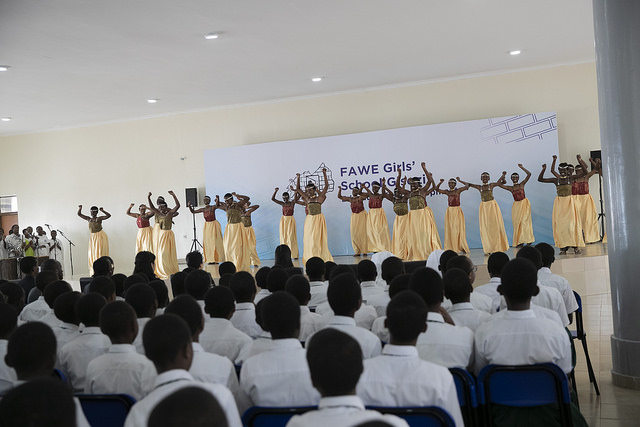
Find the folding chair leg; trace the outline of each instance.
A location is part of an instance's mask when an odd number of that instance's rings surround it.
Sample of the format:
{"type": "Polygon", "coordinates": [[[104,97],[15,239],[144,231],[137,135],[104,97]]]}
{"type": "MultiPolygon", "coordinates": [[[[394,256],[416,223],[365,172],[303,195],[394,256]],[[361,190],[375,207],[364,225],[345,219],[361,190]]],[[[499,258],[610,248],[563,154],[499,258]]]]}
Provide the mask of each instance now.
{"type": "Polygon", "coordinates": [[[580,407],[577,389],[577,385],[575,375],[575,369],[573,369],[568,376],[569,381],[571,385],[571,387],[573,391],[572,395],[572,399],[578,408],[580,407]]]}
{"type": "Polygon", "coordinates": [[[588,352],[588,348],[586,338],[586,333],[582,338],[581,340],[586,359],[587,363],[589,378],[590,378],[590,382],[594,384],[595,391],[598,396],[600,395],[599,389],[596,378],[588,352]]]}

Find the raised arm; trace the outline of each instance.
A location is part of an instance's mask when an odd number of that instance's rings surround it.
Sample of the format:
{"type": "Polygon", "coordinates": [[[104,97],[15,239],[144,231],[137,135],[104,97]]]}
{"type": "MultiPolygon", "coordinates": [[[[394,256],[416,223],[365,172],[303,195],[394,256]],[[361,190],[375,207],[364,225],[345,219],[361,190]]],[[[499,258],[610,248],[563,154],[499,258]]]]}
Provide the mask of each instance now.
{"type": "Polygon", "coordinates": [[[301,190],[300,183],[300,178],[301,178],[299,173],[297,173],[296,176],[297,177],[296,184],[296,188],[290,187],[298,196],[304,200],[305,204],[305,206],[308,201],[308,199],[305,193],[301,190]]]}
{"type": "Polygon", "coordinates": [[[149,208],[154,214],[159,215],[160,213],[156,208],[152,201],[151,200],[152,193],[150,191],[148,194],[148,200],[149,208]]]}
{"type": "MultiPolygon", "coordinates": [[[[279,189],[277,186],[274,190],[274,192],[271,199],[273,202],[279,205],[284,206],[284,202],[277,199],[276,200],[276,195],[279,190],[279,189]]],[[[295,199],[294,202],[295,204],[295,199]]]]}
{"type": "Polygon", "coordinates": [[[131,203],[128,208],[126,212],[127,215],[137,219],[138,218],[138,214],[135,214],[131,213],[131,211],[132,207],[136,204],[132,203],[131,203]]]}
{"type": "Polygon", "coordinates": [[[325,198],[326,198],[326,194],[328,190],[329,186],[328,178],[327,173],[327,169],[325,168],[322,169],[324,181],[324,185],[322,190],[319,190],[320,197],[325,198]]]}
{"type": "Polygon", "coordinates": [[[341,188],[339,186],[337,197],[344,202],[350,202],[350,198],[346,196],[343,196],[341,192],[341,188]]]}
{"type": "Polygon", "coordinates": [[[241,195],[234,192],[232,192],[233,197],[234,196],[238,199],[238,203],[240,204],[244,204],[250,200],[250,197],[245,195],[241,195]]]}
{"type": "Polygon", "coordinates": [[[491,189],[492,189],[502,184],[506,184],[506,171],[503,171],[500,177],[497,181],[489,184],[491,189]]]}
{"type": "Polygon", "coordinates": [[[168,190],[168,194],[172,196],[174,200],[175,205],[168,213],[174,216],[181,206],[179,201],[177,197],[174,192],[170,190],[169,192],[168,190]]]}
{"type": "Polygon", "coordinates": [[[468,187],[473,188],[479,191],[481,190],[481,186],[480,185],[472,184],[468,182],[461,180],[460,177],[456,177],[456,180],[462,184],[468,187]]]}
{"type": "Polygon", "coordinates": [[[525,171],[526,177],[521,181],[521,185],[524,186],[529,180],[531,176],[531,172],[525,168],[522,164],[518,164],[518,166],[524,173],[525,171]]]}
{"type": "Polygon", "coordinates": [[[97,217],[98,220],[101,221],[108,219],[111,217],[111,214],[106,211],[105,211],[103,207],[101,207],[100,206],[99,211],[103,213],[104,215],[97,217]]]}
{"type": "Polygon", "coordinates": [[[544,183],[551,183],[556,184],[557,181],[556,178],[544,178],[544,174],[546,170],[546,164],[543,164],[542,167],[541,171],[538,177],[538,181],[544,183]]]}
{"type": "Polygon", "coordinates": [[[89,221],[91,219],[90,217],[83,214],[82,213],[82,205],[79,205],[78,208],[77,215],[81,218],[87,221],[89,221]]]}
{"type": "Polygon", "coordinates": [[[190,212],[194,214],[201,213],[205,211],[205,207],[194,209],[194,208],[189,200],[187,203],[187,207],[189,208],[190,212]]]}
{"type": "Polygon", "coordinates": [[[403,187],[406,185],[406,179],[403,183],[402,178],[401,170],[399,167],[397,170],[398,173],[396,181],[396,189],[400,192],[405,195],[410,193],[410,191],[406,190],[407,189],[403,187]]]}
{"type": "Polygon", "coordinates": [[[434,189],[437,192],[441,194],[448,194],[449,192],[449,190],[441,190],[440,188],[442,184],[444,181],[444,179],[440,179],[438,183],[434,189]]]}
{"type": "Polygon", "coordinates": [[[370,197],[374,194],[369,190],[369,188],[364,185],[364,183],[360,186],[361,190],[362,198],[365,199],[370,197]]]}
{"type": "Polygon", "coordinates": [[[557,155],[553,155],[553,158],[551,166],[551,173],[555,176],[553,177],[560,179],[558,178],[562,178],[556,170],[557,155]]]}

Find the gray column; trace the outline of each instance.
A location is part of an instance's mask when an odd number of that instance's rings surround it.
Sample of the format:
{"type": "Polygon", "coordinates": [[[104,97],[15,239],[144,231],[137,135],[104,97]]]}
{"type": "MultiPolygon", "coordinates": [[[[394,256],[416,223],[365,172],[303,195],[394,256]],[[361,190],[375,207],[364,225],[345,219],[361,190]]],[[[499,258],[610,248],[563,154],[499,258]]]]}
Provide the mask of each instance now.
{"type": "Polygon", "coordinates": [[[629,388],[640,388],[640,0],[593,0],[599,104],[605,195],[607,214],[608,246],[614,333],[611,338],[612,354],[612,372],[614,384],[629,388]]]}

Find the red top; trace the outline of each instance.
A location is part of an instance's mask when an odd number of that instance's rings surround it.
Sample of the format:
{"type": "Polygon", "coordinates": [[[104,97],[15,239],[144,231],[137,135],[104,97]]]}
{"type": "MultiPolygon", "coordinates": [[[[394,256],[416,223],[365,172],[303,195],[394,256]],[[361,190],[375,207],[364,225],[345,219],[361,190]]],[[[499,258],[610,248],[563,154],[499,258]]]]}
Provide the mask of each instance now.
{"type": "Polygon", "coordinates": [[[577,190],[577,194],[580,195],[584,195],[589,194],[589,183],[587,182],[578,182],[577,190]]]}
{"type": "Polygon", "coordinates": [[[351,201],[351,211],[356,214],[361,212],[364,211],[364,204],[362,200],[359,200],[355,201],[351,201]]]}
{"type": "Polygon", "coordinates": [[[369,208],[372,209],[377,208],[381,208],[382,206],[382,198],[376,198],[372,197],[370,198],[369,199],[369,208]]]}
{"type": "Polygon", "coordinates": [[[294,212],[294,206],[292,205],[283,205],[282,208],[282,215],[285,216],[293,216],[294,212]]]}
{"type": "Polygon", "coordinates": [[[215,210],[206,211],[206,209],[203,213],[204,218],[206,222],[211,222],[216,220],[215,211],[215,210]]]}
{"type": "Polygon", "coordinates": [[[520,201],[524,199],[526,197],[525,194],[524,188],[518,188],[520,189],[515,189],[512,193],[515,202],[516,201],[520,201]]]}
{"type": "Polygon", "coordinates": [[[143,228],[151,226],[149,220],[141,216],[138,216],[136,220],[136,225],[137,223],[138,228],[143,228]]]}
{"type": "Polygon", "coordinates": [[[460,195],[458,194],[450,194],[452,195],[448,195],[448,206],[453,207],[460,206],[460,195]]]}
{"type": "Polygon", "coordinates": [[[574,180],[571,184],[572,191],[572,195],[574,195],[579,194],[578,190],[579,186],[579,182],[575,181],[574,180]]]}

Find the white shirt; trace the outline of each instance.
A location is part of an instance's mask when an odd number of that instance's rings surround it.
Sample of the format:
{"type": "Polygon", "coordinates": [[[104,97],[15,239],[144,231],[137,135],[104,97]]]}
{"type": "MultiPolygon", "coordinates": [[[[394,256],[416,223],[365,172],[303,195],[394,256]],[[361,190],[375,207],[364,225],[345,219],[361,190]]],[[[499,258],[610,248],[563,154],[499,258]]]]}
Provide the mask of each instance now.
{"type": "Polygon", "coordinates": [[[469,328],[461,326],[455,326],[445,323],[441,313],[429,312],[427,318],[427,330],[419,335],[417,343],[417,348],[420,358],[449,368],[454,367],[466,368],[472,364],[473,356],[473,346],[474,334],[469,328]]]}
{"type": "Polygon", "coordinates": [[[257,337],[262,333],[262,328],[256,323],[255,316],[255,305],[252,303],[236,303],[236,310],[230,320],[234,327],[255,339],[257,337]]]}
{"type": "Polygon", "coordinates": [[[85,388],[84,392],[90,394],[105,394],[124,393],[133,396],[136,400],[140,400],[150,392],[157,374],[155,366],[147,357],[136,352],[135,346],[128,344],[115,344],[110,346],[107,352],[91,361],[87,368],[85,388]]]}
{"type": "Polygon", "coordinates": [[[496,312],[500,309],[501,301],[501,294],[497,291],[497,287],[501,284],[501,277],[492,277],[488,283],[474,288],[473,294],[482,294],[488,296],[492,299],[492,313],[496,312]]]}
{"type": "Polygon", "coordinates": [[[17,381],[17,377],[16,373],[14,369],[6,365],[5,358],[7,350],[8,341],[4,339],[0,339],[0,393],[4,393],[14,387],[14,383],[17,381]]]}
{"type": "Polygon", "coordinates": [[[19,315],[18,320],[22,322],[27,322],[38,321],[46,315],[53,312],[49,305],[44,301],[44,296],[40,296],[37,300],[25,306],[19,315]]]}
{"type": "Polygon", "coordinates": [[[133,405],[125,421],[124,427],[145,427],[151,413],[157,404],[166,397],[176,391],[185,387],[198,387],[208,391],[213,395],[225,413],[227,418],[228,427],[242,427],[242,425],[234,399],[231,393],[225,386],[218,384],[212,384],[197,382],[187,371],[180,369],[175,369],[158,374],[154,382],[154,388],[147,396],[133,405]]]}
{"type": "MultiPolygon", "coordinates": [[[[568,326],[570,322],[569,321],[563,298],[558,290],[549,286],[544,286],[538,281],[539,294],[531,298],[531,303],[555,311],[560,317],[564,326],[568,326]]],[[[506,301],[503,296],[501,299],[501,310],[505,310],[507,308],[506,301]]]]}
{"type": "Polygon", "coordinates": [[[301,342],[305,342],[309,336],[324,326],[324,322],[322,316],[316,313],[312,313],[308,307],[309,306],[300,306],[300,331],[298,339],[301,342]]]}
{"type": "Polygon", "coordinates": [[[203,332],[199,335],[199,342],[205,351],[227,357],[233,363],[239,355],[241,350],[246,344],[253,340],[247,334],[235,328],[231,322],[227,319],[221,318],[209,318],[205,323],[203,332]]]}
{"type": "Polygon", "coordinates": [[[456,326],[465,326],[469,328],[474,332],[480,324],[491,318],[491,314],[475,309],[471,303],[459,303],[457,304],[453,304],[447,311],[454,322],[456,326]]]}
{"type": "Polygon", "coordinates": [[[327,297],[326,295],[327,291],[327,287],[324,281],[310,281],[310,290],[311,298],[308,304],[309,307],[316,307],[321,304],[327,302],[327,297]]]}
{"type": "Polygon", "coordinates": [[[46,234],[43,235],[38,237],[37,243],[36,256],[40,257],[43,256],[50,256],[49,245],[50,240],[47,238],[46,234]]]}
{"type": "Polygon", "coordinates": [[[50,326],[53,330],[56,326],[60,326],[63,322],[55,316],[55,315],[52,309],[51,311],[39,319],[38,321],[46,324],[50,326]]]}
{"type": "MultiPolygon", "coordinates": [[[[366,359],[377,356],[381,353],[381,341],[371,332],[363,328],[356,326],[355,320],[353,318],[345,316],[333,316],[332,320],[323,328],[333,328],[348,334],[354,338],[359,343],[363,353],[363,358],[366,359]]],[[[307,339],[307,348],[309,341],[313,339],[313,335],[307,339]]]]}
{"type": "Polygon", "coordinates": [[[372,410],[366,410],[362,401],[358,396],[344,396],[326,397],[321,399],[318,405],[318,409],[307,412],[301,415],[293,416],[286,425],[286,427],[352,427],[368,421],[383,421],[395,427],[409,427],[406,421],[393,415],[384,415],[372,410]]]}
{"type": "Polygon", "coordinates": [[[62,322],[58,325],[55,325],[52,329],[56,337],[57,343],[58,352],[65,345],[73,340],[80,335],[79,325],[62,322]]]}
{"type": "Polygon", "coordinates": [[[135,348],[138,353],[143,355],[145,354],[142,337],[145,325],[152,319],[150,318],[137,318],[138,328],[138,333],[133,343],[135,348]]]}
{"type": "Polygon", "coordinates": [[[538,270],[538,281],[544,286],[549,286],[557,289],[562,295],[567,313],[573,313],[579,308],[577,301],[568,280],[561,276],[552,273],[550,269],[546,267],[543,267],[538,270]]]}
{"type": "Polygon", "coordinates": [[[8,258],[8,251],[6,247],[6,243],[4,239],[3,239],[1,240],[0,241],[0,259],[4,259],[8,258]]]}
{"type": "Polygon", "coordinates": [[[101,332],[99,327],[86,327],[82,333],[76,338],[64,346],[59,353],[59,362],[62,370],[67,376],[75,392],[80,392],[85,389],[86,381],[86,373],[88,364],[97,357],[107,352],[111,344],[109,337],[101,332]]]}
{"type": "Polygon", "coordinates": [[[551,362],[557,365],[566,373],[571,372],[571,346],[566,330],[551,320],[539,317],[531,310],[516,311],[502,310],[493,316],[491,320],[481,325],[476,331],[475,344],[475,370],[476,374],[485,366],[489,364],[516,365],[526,365],[551,362]]]}
{"type": "Polygon", "coordinates": [[[64,273],[65,266],[64,261],[64,257],[63,242],[58,239],[54,240],[50,239],[48,240],[49,248],[49,258],[56,260],[61,264],[64,273]]]}
{"type": "Polygon", "coordinates": [[[386,290],[381,293],[373,295],[367,300],[367,304],[375,309],[378,317],[385,316],[386,314],[386,310],[387,306],[390,301],[388,290],[386,290]]]}
{"type": "MultiPolygon", "coordinates": [[[[357,326],[365,329],[370,330],[375,320],[378,316],[374,308],[370,306],[363,303],[360,307],[355,313],[354,318],[357,326]]],[[[321,314],[324,319],[323,321],[325,324],[329,322],[334,315],[334,313],[330,306],[328,302],[322,304],[316,308],[316,313],[321,314]]]]}
{"type": "Polygon", "coordinates": [[[427,361],[421,360],[418,356],[417,349],[413,346],[400,346],[388,344],[383,348],[382,355],[364,361],[364,371],[358,383],[357,394],[367,406],[405,407],[418,406],[437,406],[446,410],[452,417],[458,426],[464,425],[453,377],[447,368],[427,361]]]}
{"type": "Polygon", "coordinates": [[[291,406],[317,406],[321,396],[312,384],[308,365],[306,359],[306,352],[297,339],[279,339],[273,340],[270,349],[247,359],[243,364],[240,377],[240,385],[243,391],[249,398],[252,406],[280,407],[291,406]]]}
{"type": "Polygon", "coordinates": [[[271,348],[273,342],[271,338],[271,334],[267,332],[262,331],[261,335],[254,340],[244,345],[238,356],[235,360],[235,364],[240,365],[249,358],[256,355],[268,350],[271,348]]]}
{"type": "MultiPolygon", "coordinates": [[[[470,295],[470,301],[473,306],[477,309],[491,314],[495,312],[493,309],[493,303],[490,297],[473,291],[470,295]]],[[[441,305],[446,311],[452,306],[452,302],[445,297],[441,305]]]]}
{"type": "Polygon", "coordinates": [[[370,298],[376,295],[383,293],[385,290],[377,285],[376,281],[364,281],[360,283],[361,288],[362,298],[363,304],[367,303],[367,306],[370,298]]]}
{"type": "Polygon", "coordinates": [[[377,317],[372,326],[371,330],[383,343],[388,343],[390,339],[390,334],[388,330],[385,325],[385,323],[387,316],[377,317]]]}
{"type": "Polygon", "coordinates": [[[262,289],[255,295],[254,300],[254,304],[257,304],[258,302],[271,294],[268,289],[262,289]]]}

